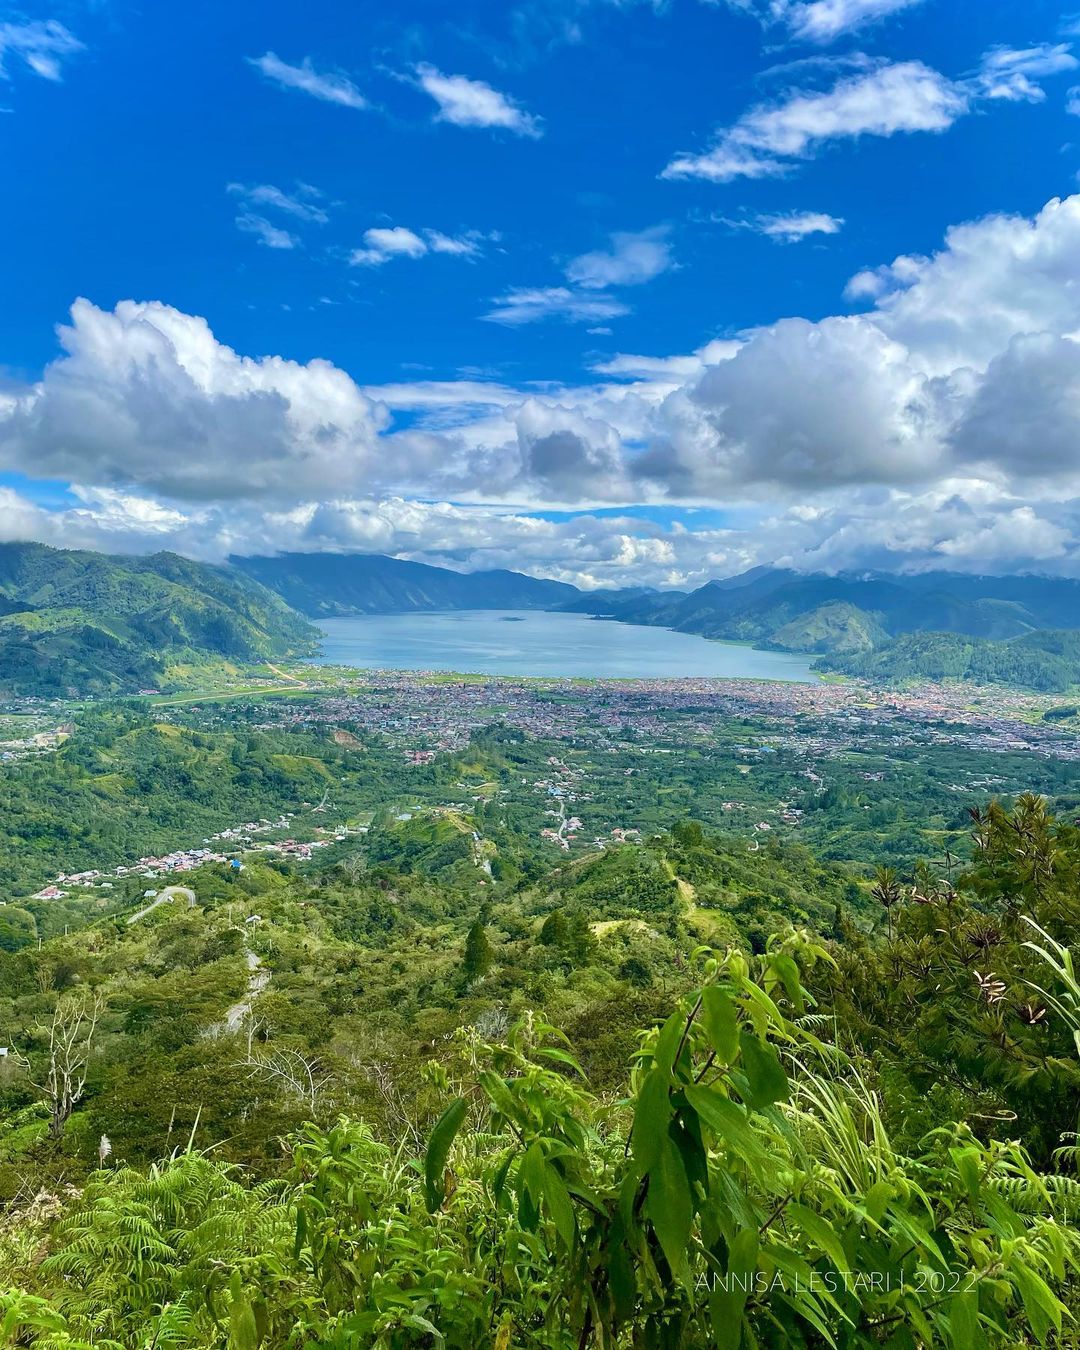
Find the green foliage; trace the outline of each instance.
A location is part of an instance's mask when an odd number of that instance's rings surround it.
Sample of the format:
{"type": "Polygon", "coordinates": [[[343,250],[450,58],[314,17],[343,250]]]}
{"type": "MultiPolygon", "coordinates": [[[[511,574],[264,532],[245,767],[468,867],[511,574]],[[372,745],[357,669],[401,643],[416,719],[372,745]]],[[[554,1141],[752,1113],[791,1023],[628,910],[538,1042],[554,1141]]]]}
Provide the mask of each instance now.
{"type": "Polygon", "coordinates": [[[487,974],[493,962],[493,953],[484,923],[479,918],[469,929],[466,939],[462,967],[466,980],[476,980],[487,974]]]}
{"type": "Polygon", "coordinates": [[[954,1347],[1060,1343],[1080,1262],[1080,1235],[1062,1220],[1063,1204],[1014,1144],[982,1144],[964,1127],[939,1127],[913,1155],[894,1146],[875,1096],[843,1057],[792,1020],[803,995],[787,963],[812,969],[826,957],[821,947],[795,934],[752,964],[737,952],[705,961],[706,984],[643,1037],[630,1072],[630,1098],[617,1106],[591,1093],[562,1037],[536,1018],[520,1023],[501,1045],[467,1039],[458,1094],[430,1132],[423,1168],[346,1119],[292,1136],[289,1164],[280,1180],[254,1185],[220,1161],[188,1151],[142,1174],[125,1169],[96,1172],[70,1213],[48,1230],[47,1252],[0,1301],[0,1325],[10,1341],[33,1346],[319,1347],[500,1346],[560,1350],[569,1345],[936,1345],[954,1347]]]}
{"type": "Polygon", "coordinates": [[[85,712],[62,749],[1,770],[8,871],[22,886],[54,869],[197,840],[223,824],[295,808],[307,823],[374,818],[299,869],[247,853],[243,870],[207,865],[190,876],[197,904],[165,904],[139,918],[143,877],[98,901],[26,902],[0,911],[0,1102],[0,1342],[40,1347],[481,1347],[863,1347],[1075,1345],[1078,1292],[1080,997],[1071,942],[1080,922],[1080,838],[1067,764],[919,740],[896,751],[785,749],[750,718],[675,756],[646,745],[539,742],[498,723],[477,733],[468,747],[419,767],[375,736],[329,734],[306,699],[272,714],[266,700],[163,712],[114,705],[85,712]],[[100,1004],[84,1088],[54,1129],[46,1087],[57,1010],[100,1004]],[[552,754],[581,774],[585,840],[566,855],[542,838],[552,754]],[[1056,785],[1060,808],[1026,792],[965,813],[956,786],[994,768],[998,778],[1056,785]],[[592,843],[591,830],[641,821],[642,843],[592,843]],[[788,829],[779,812],[795,800],[804,814],[788,829]]]}
{"type": "Polygon", "coordinates": [[[849,1036],[881,1065],[889,1094],[918,1129],[931,1125],[921,1103],[952,1112],[976,1129],[1006,1138],[1018,1132],[1038,1161],[1048,1163],[1064,1132],[1075,1130],[1080,1108],[1080,1060],[1060,994],[1055,1003],[1045,991],[1046,965],[1040,946],[1056,956],[1064,980],[1065,962],[1052,934],[1072,934],[1080,921],[1080,829],[1054,819],[1042,798],[1026,795],[1009,811],[996,802],[971,814],[974,848],[971,866],[964,868],[951,854],[935,865],[921,865],[905,886],[890,869],[884,869],[875,889],[888,911],[888,935],[881,945],[849,931],[837,949],[838,973],[819,990],[849,1036]]]}

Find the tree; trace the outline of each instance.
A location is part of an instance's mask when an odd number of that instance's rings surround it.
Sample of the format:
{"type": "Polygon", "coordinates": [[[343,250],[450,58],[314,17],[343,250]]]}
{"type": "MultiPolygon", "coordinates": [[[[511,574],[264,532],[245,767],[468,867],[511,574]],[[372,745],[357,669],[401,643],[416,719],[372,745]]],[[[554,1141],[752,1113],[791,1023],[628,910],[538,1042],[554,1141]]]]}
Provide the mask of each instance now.
{"type": "Polygon", "coordinates": [[[493,951],[485,927],[481,920],[477,919],[468,932],[464,949],[463,970],[466,978],[471,981],[481,978],[490,970],[493,960],[493,951]]]}
{"type": "Polygon", "coordinates": [[[52,1020],[47,1030],[48,1046],[43,1070],[35,1079],[30,1061],[24,1054],[18,1057],[26,1069],[34,1086],[44,1097],[50,1111],[50,1133],[55,1140],[61,1137],[66,1123],[84,1093],[89,1059],[97,1025],[103,1009],[103,1002],[99,996],[80,994],[60,997],[56,1005],[52,1020]]]}

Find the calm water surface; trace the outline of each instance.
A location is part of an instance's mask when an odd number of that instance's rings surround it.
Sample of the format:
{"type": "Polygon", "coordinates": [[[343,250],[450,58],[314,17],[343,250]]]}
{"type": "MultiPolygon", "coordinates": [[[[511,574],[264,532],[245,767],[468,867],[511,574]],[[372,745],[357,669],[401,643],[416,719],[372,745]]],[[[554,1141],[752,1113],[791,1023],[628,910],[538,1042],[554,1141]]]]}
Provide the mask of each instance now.
{"type": "Polygon", "coordinates": [[[806,657],[761,651],[659,628],[600,621],[585,615],[526,611],[457,611],[337,618],[318,623],[326,636],[316,663],[372,669],[442,670],[493,675],[610,678],[726,677],[808,682],[817,680],[806,657]]]}

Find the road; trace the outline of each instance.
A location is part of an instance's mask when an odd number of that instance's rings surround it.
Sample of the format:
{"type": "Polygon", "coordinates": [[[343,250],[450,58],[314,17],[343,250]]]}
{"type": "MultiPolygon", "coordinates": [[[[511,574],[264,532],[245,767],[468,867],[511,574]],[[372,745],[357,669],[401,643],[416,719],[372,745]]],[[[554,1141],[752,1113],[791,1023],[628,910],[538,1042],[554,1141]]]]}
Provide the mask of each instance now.
{"type": "Polygon", "coordinates": [[[310,686],[303,680],[289,674],[273,663],[266,662],[267,668],[281,679],[306,690],[310,686]]]}
{"type": "Polygon", "coordinates": [[[174,885],[164,888],[151,903],[127,918],[128,925],[133,924],[153,911],[161,905],[171,902],[178,894],[187,898],[189,908],[194,908],[196,904],[195,892],[189,887],[174,885]]]}

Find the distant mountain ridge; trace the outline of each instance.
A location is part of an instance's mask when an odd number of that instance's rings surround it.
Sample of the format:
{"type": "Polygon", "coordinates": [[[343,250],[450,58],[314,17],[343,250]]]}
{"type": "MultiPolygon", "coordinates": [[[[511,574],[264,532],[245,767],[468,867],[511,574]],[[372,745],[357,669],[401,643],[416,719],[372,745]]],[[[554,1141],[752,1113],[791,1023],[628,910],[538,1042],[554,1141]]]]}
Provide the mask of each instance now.
{"type": "Polygon", "coordinates": [[[687,595],[671,597],[662,594],[614,603],[606,610],[610,617],[625,622],[652,624],[710,637],[747,641],[784,650],[801,651],[869,649],[901,634],[919,632],[951,632],[993,640],[1005,640],[1038,630],[1080,628],[1080,581],[1035,576],[981,577],[937,572],[916,575],[858,574],[802,574],[786,569],[756,568],[740,577],[708,583],[687,595]]]}
{"type": "Polygon", "coordinates": [[[469,609],[561,609],[583,595],[575,586],[502,569],[462,573],[440,567],[373,554],[286,553],[274,556],[231,557],[229,566],[276,592],[293,608],[314,619],[355,615],[469,609]]]}

